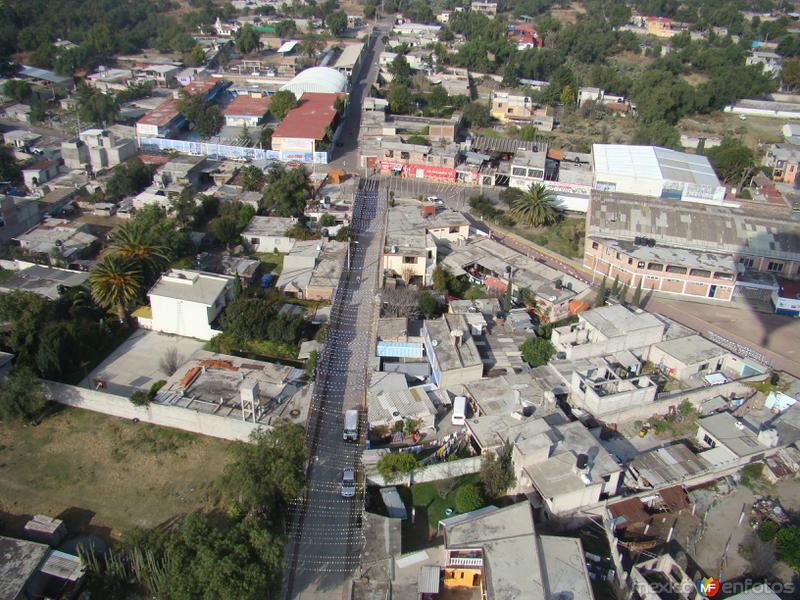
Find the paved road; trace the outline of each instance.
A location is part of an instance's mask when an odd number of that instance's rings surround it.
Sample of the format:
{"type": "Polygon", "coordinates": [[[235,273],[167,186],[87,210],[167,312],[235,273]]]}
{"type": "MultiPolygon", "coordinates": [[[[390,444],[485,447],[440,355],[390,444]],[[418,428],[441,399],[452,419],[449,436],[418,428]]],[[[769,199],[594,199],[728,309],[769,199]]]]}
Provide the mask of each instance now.
{"type": "Polygon", "coordinates": [[[359,493],[352,499],[342,498],[340,492],[341,473],[345,467],[360,467],[360,445],[342,441],[344,410],[362,407],[366,393],[368,365],[378,311],[377,290],[386,201],[379,200],[378,182],[365,180],[356,196],[352,229],[354,241],[351,245],[349,267],[343,275],[332,306],[331,323],[318,369],[306,440],[310,451],[307,494],[294,505],[286,555],[284,599],[337,598],[351,578],[359,562],[363,542],[362,531],[363,486],[359,485],[359,493]]]}

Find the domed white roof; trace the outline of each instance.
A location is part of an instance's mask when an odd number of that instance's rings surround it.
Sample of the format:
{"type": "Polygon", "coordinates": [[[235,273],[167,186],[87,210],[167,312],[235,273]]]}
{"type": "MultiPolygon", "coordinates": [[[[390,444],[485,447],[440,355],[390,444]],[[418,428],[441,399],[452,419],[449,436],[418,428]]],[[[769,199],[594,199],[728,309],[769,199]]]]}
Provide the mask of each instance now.
{"type": "Polygon", "coordinates": [[[298,99],[306,92],[333,93],[340,93],[345,91],[347,86],[347,81],[346,77],[334,69],[327,67],[312,67],[301,72],[297,75],[288,83],[281,87],[281,90],[291,90],[298,99]]]}

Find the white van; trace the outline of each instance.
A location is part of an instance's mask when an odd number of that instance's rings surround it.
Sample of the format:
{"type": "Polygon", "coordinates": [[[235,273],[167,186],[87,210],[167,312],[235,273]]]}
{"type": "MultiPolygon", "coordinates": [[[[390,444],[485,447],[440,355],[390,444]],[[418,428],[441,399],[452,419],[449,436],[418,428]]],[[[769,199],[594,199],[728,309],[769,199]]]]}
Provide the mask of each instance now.
{"type": "Polygon", "coordinates": [[[359,414],[358,410],[353,409],[351,410],[347,410],[345,414],[344,424],[343,439],[345,441],[358,441],[358,426],[359,414]]]}
{"type": "Polygon", "coordinates": [[[466,419],[466,397],[462,396],[458,396],[454,398],[453,411],[451,418],[451,424],[461,426],[465,425],[466,419]]]}

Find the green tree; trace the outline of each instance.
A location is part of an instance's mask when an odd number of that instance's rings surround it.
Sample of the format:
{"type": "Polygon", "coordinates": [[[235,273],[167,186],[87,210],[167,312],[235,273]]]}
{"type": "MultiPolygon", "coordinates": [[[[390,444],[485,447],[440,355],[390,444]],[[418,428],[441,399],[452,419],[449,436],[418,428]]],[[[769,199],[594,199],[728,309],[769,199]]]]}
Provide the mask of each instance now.
{"type": "Polygon", "coordinates": [[[796,571],[800,571],[800,528],[796,525],[783,526],[775,538],[776,546],[776,554],[779,559],[796,571]]]}
{"type": "Polygon", "coordinates": [[[329,14],[325,19],[325,24],[333,36],[339,37],[347,30],[347,14],[343,11],[339,10],[329,14]]]}
{"type": "Polygon", "coordinates": [[[484,501],[479,487],[474,484],[466,484],[459,487],[456,491],[454,501],[455,508],[458,513],[468,513],[481,507],[484,501]]]}
{"type": "Polygon", "coordinates": [[[234,36],[236,48],[241,54],[250,54],[260,46],[259,36],[251,24],[246,24],[239,29],[234,36]]]}
{"type": "Polygon", "coordinates": [[[25,291],[13,291],[6,294],[0,294],[0,321],[7,324],[3,329],[3,345],[9,348],[16,356],[16,364],[33,365],[39,346],[39,333],[43,324],[48,322],[55,317],[55,304],[48,300],[34,293],[25,291]]]}
{"type": "MultiPolygon", "coordinates": [[[[536,138],[536,127],[532,125],[525,125],[520,129],[519,136],[523,141],[534,141],[536,138]]],[[[510,189],[515,189],[513,188],[507,188],[510,189]]]]}
{"type": "Polygon", "coordinates": [[[421,311],[427,318],[435,314],[438,310],[438,302],[435,296],[424,290],[419,296],[418,304],[421,311]]]}
{"type": "Polygon", "coordinates": [[[190,67],[197,67],[201,65],[205,62],[206,57],[205,52],[201,45],[195,45],[188,53],[184,54],[183,59],[185,64],[190,67]]]}
{"type": "Polygon", "coordinates": [[[121,224],[111,236],[110,240],[112,249],[117,257],[136,266],[142,278],[142,284],[148,286],[154,282],[167,266],[170,258],[169,251],[166,247],[155,242],[151,239],[152,232],[146,228],[146,224],[142,221],[134,219],[121,224]]]}
{"type": "Polygon", "coordinates": [[[439,263],[434,269],[432,273],[432,279],[433,289],[442,294],[447,294],[450,283],[450,275],[446,269],[439,263]]]}
{"type": "Polygon", "coordinates": [[[245,165],[240,172],[240,179],[242,187],[245,191],[260,191],[264,184],[264,174],[262,170],[253,165],[245,165]]]}
{"type": "Polygon", "coordinates": [[[486,104],[476,102],[472,102],[464,106],[462,110],[463,117],[468,127],[475,128],[488,126],[491,122],[491,116],[489,108],[486,104]]]}
{"type": "Polygon", "coordinates": [[[261,131],[259,137],[259,143],[262,149],[268,150],[271,149],[272,136],[274,132],[273,128],[265,127],[261,131]]]}
{"type": "Polygon", "coordinates": [[[450,98],[445,88],[440,84],[432,86],[428,95],[427,99],[429,106],[435,109],[441,109],[448,105],[450,98]]]}
{"type": "Polygon", "coordinates": [[[281,90],[271,95],[270,99],[269,112],[279,121],[283,119],[290,110],[296,106],[297,100],[293,92],[286,90],[281,90]]]}
{"type": "Polygon", "coordinates": [[[190,186],[186,184],[179,195],[171,200],[171,212],[179,227],[188,227],[193,221],[198,213],[198,208],[194,189],[190,186]]]}
{"type": "Polygon", "coordinates": [[[302,167],[288,169],[278,166],[270,170],[266,176],[266,184],[263,191],[262,206],[265,212],[283,217],[299,217],[303,215],[306,203],[311,195],[311,187],[307,171],[302,167]]]}
{"type": "Polygon", "coordinates": [[[336,225],[336,220],[334,216],[329,213],[324,213],[319,220],[319,225],[322,227],[330,227],[336,225]]]}
{"type": "Polygon", "coordinates": [[[727,185],[740,186],[752,173],[755,166],[755,158],[752,150],[737,140],[726,136],[719,146],[706,150],[706,154],[720,179],[727,185]]]}
{"type": "Polygon", "coordinates": [[[571,85],[565,85],[561,91],[560,96],[560,103],[564,106],[572,106],[576,103],[575,93],[571,85]]]}
{"type": "Polygon", "coordinates": [[[768,519],[760,523],[757,530],[757,535],[762,541],[769,542],[774,540],[777,536],[781,529],[781,527],[774,521],[768,519]]]}
{"type": "Polygon", "coordinates": [[[800,86],[800,59],[795,59],[784,61],[781,73],[781,80],[786,87],[794,89],[800,86]]]}
{"type": "Polygon", "coordinates": [[[558,214],[551,201],[552,195],[548,189],[542,184],[534,183],[529,189],[521,194],[513,200],[510,213],[521,222],[529,226],[538,227],[550,225],[556,222],[558,214]]]}
{"type": "Polygon", "coordinates": [[[219,132],[224,124],[224,119],[218,106],[212,102],[207,101],[201,93],[192,94],[182,89],[176,106],[179,112],[190,122],[194,125],[195,132],[203,139],[207,139],[219,132]]]}
{"type": "Polygon", "coordinates": [[[15,157],[10,147],[5,145],[0,145],[0,181],[6,181],[15,182],[19,180],[21,171],[20,170],[20,166],[15,157]]]}
{"type": "Polygon", "coordinates": [[[408,83],[396,78],[391,82],[387,93],[388,107],[389,111],[394,114],[409,114],[413,112],[414,108],[414,99],[408,86],[408,83]]]}
{"type": "Polygon", "coordinates": [[[637,307],[641,306],[642,288],[642,279],[640,278],[635,289],[632,301],[630,303],[637,307]]]}
{"type": "Polygon", "coordinates": [[[383,455],[379,460],[376,466],[381,475],[387,483],[396,479],[402,475],[410,473],[419,467],[419,463],[415,455],[405,452],[391,453],[383,455]]]}
{"type": "Polygon", "coordinates": [[[388,70],[393,76],[393,78],[399,80],[407,86],[411,75],[411,68],[406,57],[402,54],[397,54],[390,64],[388,70]]]}
{"type": "Polygon", "coordinates": [[[300,39],[297,47],[300,54],[309,58],[315,58],[325,47],[325,42],[322,37],[313,33],[306,33],[300,39]]]}
{"type": "Polygon", "coordinates": [[[233,299],[237,300],[241,298],[243,293],[243,286],[241,278],[237,272],[235,276],[233,287],[233,299]]]}
{"type": "Polygon", "coordinates": [[[138,158],[133,158],[117,166],[112,170],[112,174],[106,185],[105,196],[109,201],[116,201],[128,196],[136,194],[140,192],[152,183],[153,178],[152,169],[138,158]]]}
{"type": "Polygon", "coordinates": [[[10,79],[5,82],[3,89],[4,94],[9,97],[20,103],[28,103],[32,95],[32,87],[28,82],[14,79],[10,79]]]}
{"type": "Polygon", "coordinates": [[[595,300],[595,307],[601,307],[606,305],[607,300],[608,296],[608,292],[606,280],[606,276],[603,276],[600,287],[597,292],[595,300]]]}
{"type": "Polygon", "coordinates": [[[240,240],[240,230],[237,222],[234,218],[222,216],[215,219],[210,223],[210,228],[215,239],[220,243],[224,244],[228,248],[240,240]]]}
{"type": "Polygon", "coordinates": [[[334,239],[338,242],[349,242],[349,233],[350,235],[349,227],[343,226],[338,230],[334,239]]]}
{"type": "Polygon", "coordinates": [[[617,297],[619,293],[619,275],[617,274],[614,279],[610,290],[610,296],[613,297],[617,297]]]}
{"type": "Polygon", "coordinates": [[[78,100],[78,109],[80,118],[85,122],[107,125],[113,123],[119,110],[119,107],[115,97],[104,93],[87,85],[83,84],[78,86],[76,93],[78,100]]]}
{"type": "Polygon", "coordinates": [[[93,299],[100,306],[110,311],[114,311],[120,322],[124,322],[127,308],[139,297],[142,290],[142,274],[141,267],[131,260],[122,257],[116,254],[109,254],[96,264],[90,273],[89,282],[93,299]]]}
{"type": "Polygon", "coordinates": [[[291,501],[299,496],[306,485],[304,463],[308,455],[304,441],[304,430],[300,425],[280,420],[270,432],[259,428],[251,434],[250,443],[236,443],[231,448],[233,460],[225,469],[222,488],[226,496],[246,511],[264,512],[276,519],[282,518],[291,501]]]}
{"type": "Polygon", "coordinates": [[[490,499],[498,498],[504,496],[510,488],[514,486],[516,482],[512,454],[513,446],[507,443],[503,448],[499,456],[491,452],[484,454],[481,463],[481,479],[484,495],[490,499]]]}
{"type": "Polygon", "coordinates": [[[532,367],[538,367],[546,364],[555,352],[555,349],[548,339],[531,336],[519,347],[522,353],[523,359],[532,367]]]}
{"type": "Polygon", "coordinates": [[[30,368],[16,365],[5,379],[0,387],[0,418],[4,420],[16,420],[33,421],[40,415],[46,403],[44,389],[41,382],[30,368]]]}

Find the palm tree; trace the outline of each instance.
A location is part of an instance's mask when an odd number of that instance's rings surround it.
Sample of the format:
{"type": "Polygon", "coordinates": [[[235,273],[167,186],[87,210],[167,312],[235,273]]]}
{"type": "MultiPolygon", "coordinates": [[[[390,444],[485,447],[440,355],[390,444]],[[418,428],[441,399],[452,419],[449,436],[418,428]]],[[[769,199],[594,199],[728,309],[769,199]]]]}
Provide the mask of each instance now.
{"type": "Polygon", "coordinates": [[[148,284],[154,281],[169,262],[168,250],[163,246],[151,242],[148,238],[148,233],[138,221],[127,221],[120,226],[112,236],[111,241],[111,247],[116,255],[123,259],[134,262],[139,268],[144,283],[148,284]]]}
{"type": "Polygon", "coordinates": [[[530,186],[529,190],[521,193],[512,201],[510,213],[522,223],[534,227],[539,227],[552,224],[556,222],[558,216],[558,212],[551,203],[552,194],[543,184],[535,183],[530,186]]]}
{"type": "Polygon", "coordinates": [[[89,279],[92,297],[98,305],[110,311],[115,311],[120,321],[124,323],[126,308],[139,297],[142,289],[142,270],[139,264],[117,254],[109,254],[100,261],[91,272],[89,279]]]}

